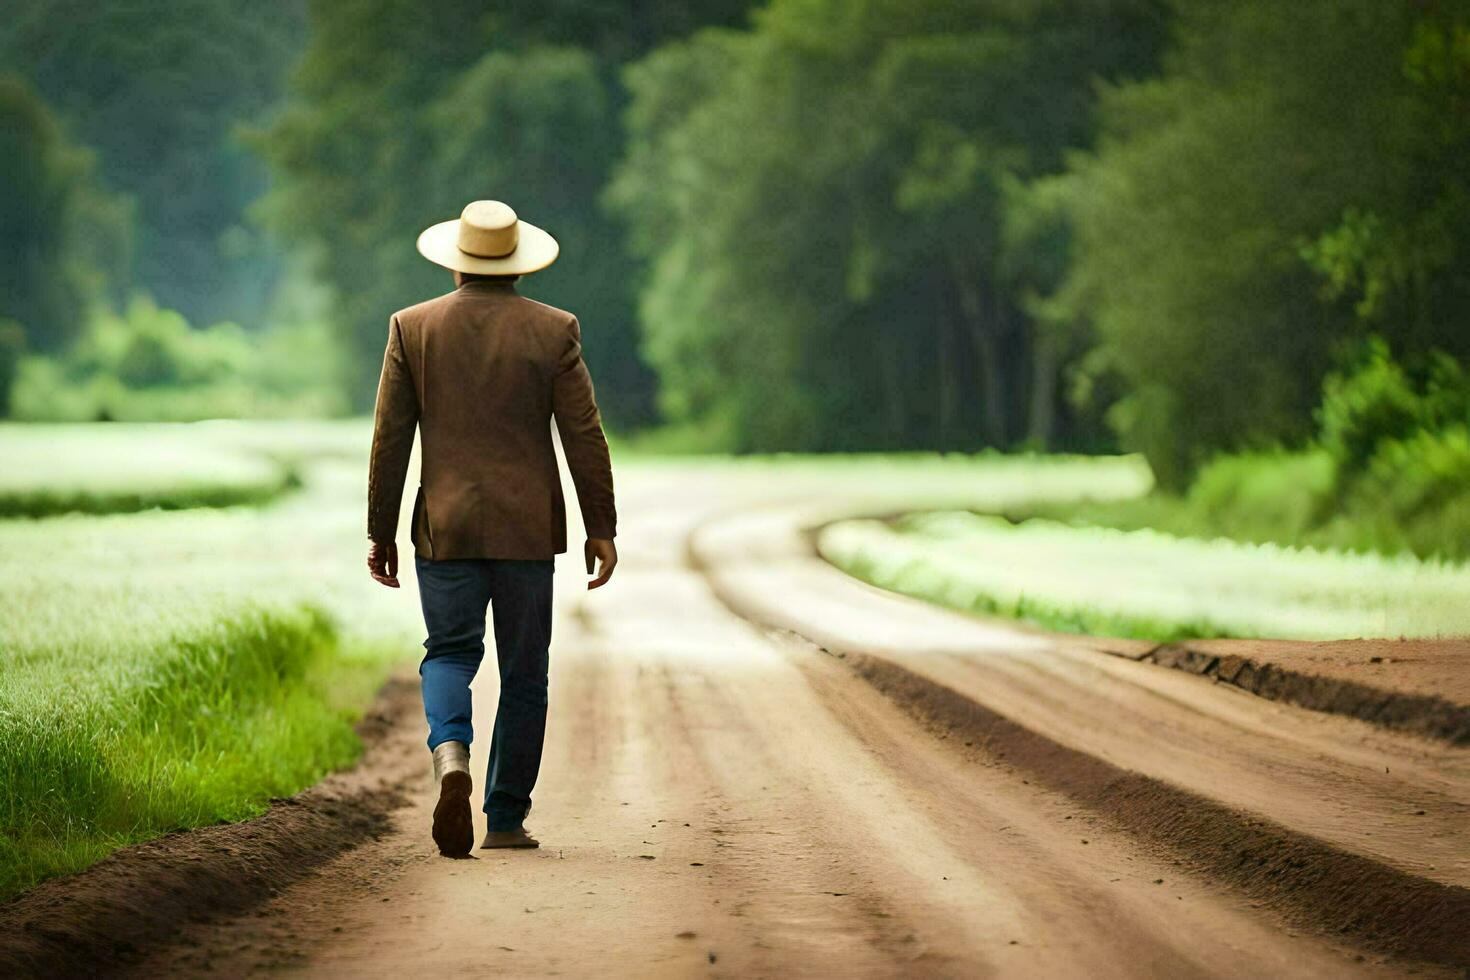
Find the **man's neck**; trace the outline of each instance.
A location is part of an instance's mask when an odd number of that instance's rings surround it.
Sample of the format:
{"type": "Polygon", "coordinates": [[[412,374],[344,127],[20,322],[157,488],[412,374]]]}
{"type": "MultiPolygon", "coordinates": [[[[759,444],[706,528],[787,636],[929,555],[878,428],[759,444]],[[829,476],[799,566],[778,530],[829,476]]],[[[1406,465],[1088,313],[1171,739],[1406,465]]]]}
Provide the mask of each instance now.
{"type": "Polygon", "coordinates": [[[457,288],[463,290],[493,290],[514,292],[516,288],[516,279],[471,279],[464,282],[457,288]]]}

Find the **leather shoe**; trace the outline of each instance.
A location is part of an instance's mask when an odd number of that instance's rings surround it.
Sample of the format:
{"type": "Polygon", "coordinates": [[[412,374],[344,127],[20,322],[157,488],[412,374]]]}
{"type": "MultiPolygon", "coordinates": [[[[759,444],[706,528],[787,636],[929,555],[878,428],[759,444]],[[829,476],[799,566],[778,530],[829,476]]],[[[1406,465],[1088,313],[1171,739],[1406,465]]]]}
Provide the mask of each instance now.
{"type": "Polygon", "coordinates": [[[509,831],[487,831],[480,849],[539,848],[539,842],[528,834],[523,825],[509,831]]]}
{"type": "Polygon", "coordinates": [[[442,855],[450,857],[466,857],[473,847],[473,826],[470,802],[473,784],[468,768],[468,747],[458,742],[444,742],[434,749],[434,768],[439,787],[439,798],[433,814],[432,836],[442,855]]]}

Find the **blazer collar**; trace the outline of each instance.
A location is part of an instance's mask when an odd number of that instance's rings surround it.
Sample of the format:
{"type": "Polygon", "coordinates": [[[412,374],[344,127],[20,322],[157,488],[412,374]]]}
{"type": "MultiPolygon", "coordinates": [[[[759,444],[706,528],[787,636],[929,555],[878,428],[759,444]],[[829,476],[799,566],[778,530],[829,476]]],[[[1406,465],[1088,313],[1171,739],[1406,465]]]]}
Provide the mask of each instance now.
{"type": "Polygon", "coordinates": [[[473,280],[465,283],[456,290],[460,292],[472,293],[489,292],[516,292],[516,283],[511,281],[473,280]]]}

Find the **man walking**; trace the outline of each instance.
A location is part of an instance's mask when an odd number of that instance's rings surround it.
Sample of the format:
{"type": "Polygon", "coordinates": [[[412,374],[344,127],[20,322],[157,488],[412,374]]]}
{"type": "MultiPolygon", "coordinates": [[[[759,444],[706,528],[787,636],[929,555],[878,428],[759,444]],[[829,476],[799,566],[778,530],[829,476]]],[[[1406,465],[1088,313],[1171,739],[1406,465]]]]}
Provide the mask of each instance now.
{"type": "Polygon", "coordinates": [[[523,825],[539,770],[545,725],[554,555],[566,551],[565,505],[550,430],[554,417],[588,535],[584,550],[590,590],[606,583],[616,567],[615,510],[610,459],[588,371],[582,359],[578,320],[569,313],[519,296],[515,281],[554,262],[560,248],[552,237],[497,201],[475,201],[457,219],[436,224],[418,236],[419,253],[454,272],[457,289],[392,316],[377,398],[368,490],[369,571],[377,582],[398,588],[396,530],[415,427],[421,436],[421,480],[413,510],[411,536],[427,638],[420,673],[438,796],[432,836],[444,856],[467,856],[473,845],[469,756],[473,738],[470,685],[483,657],[487,605],[492,614],[501,690],[487,760],[483,807],[488,825],[482,848],[538,847],[523,825]]]}

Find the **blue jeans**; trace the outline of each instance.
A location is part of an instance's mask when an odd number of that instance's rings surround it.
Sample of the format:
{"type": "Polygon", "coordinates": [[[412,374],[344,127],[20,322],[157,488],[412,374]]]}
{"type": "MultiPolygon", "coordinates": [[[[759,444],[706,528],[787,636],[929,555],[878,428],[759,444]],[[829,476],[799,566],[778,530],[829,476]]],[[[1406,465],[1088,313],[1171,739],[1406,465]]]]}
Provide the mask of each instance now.
{"type": "Polygon", "coordinates": [[[433,561],[416,556],[415,562],[426,629],[425,656],[420,669],[423,698],[430,731],[429,748],[451,740],[471,745],[473,737],[470,685],[483,659],[487,604],[491,608],[500,678],[500,693],[486,770],[484,807],[490,831],[518,828],[528,811],[541,760],[548,700],[548,651],[551,633],[553,562],[549,560],[457,559],[433,561]]]}

